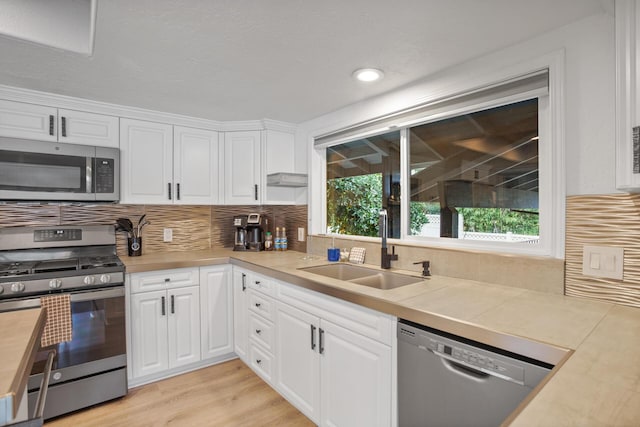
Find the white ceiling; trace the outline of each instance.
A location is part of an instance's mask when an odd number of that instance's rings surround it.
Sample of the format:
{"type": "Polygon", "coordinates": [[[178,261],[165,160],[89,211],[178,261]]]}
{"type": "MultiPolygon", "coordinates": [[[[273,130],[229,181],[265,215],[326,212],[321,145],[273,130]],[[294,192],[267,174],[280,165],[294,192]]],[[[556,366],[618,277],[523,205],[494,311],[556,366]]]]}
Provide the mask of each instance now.
{"type": "Polygon", "coordinates": [[[610,0],[260,0],[101,0],[98,4],[94,54],[90,57],[0,36],[0,84],[216,120],[243,120],[267,118],[299,123],[375,95],[395,89],[434,72],[594,14],[610,11],[610,0]],[[350,75],[358,67],[376,67],[384,70],[385,78],[377,84],[357,83],[350,75]]]}

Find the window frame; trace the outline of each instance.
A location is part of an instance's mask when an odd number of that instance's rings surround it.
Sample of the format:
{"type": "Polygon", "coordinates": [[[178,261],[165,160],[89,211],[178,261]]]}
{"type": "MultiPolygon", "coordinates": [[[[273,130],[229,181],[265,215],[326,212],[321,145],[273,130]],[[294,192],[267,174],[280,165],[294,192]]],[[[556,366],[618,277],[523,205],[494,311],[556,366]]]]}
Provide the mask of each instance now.
{"type": "MultiPolygon", "coordinates": [[[[540,155],[540,210],[547,213],[540,215],[540,242],[535,245],[525,245],[470,241],[461,239],[431,238],[409,235],[409,211],[407,182],[409,157],[406,128],[412,125],[427,122],[423,119],[415,123],[406,124],[401,131],[401,173],[404,180],[401,186],[402,213],[401,235],[399,239],[389,239],[389,243],[459,250],[477,250],[485,252],[564,258],[564,215],[566,191],[565,187],[564,94],[564,52],[559,51],[510,68],[505,75],[497,70],[493,73],[494,77],[502,75],[498,80],[483,77],[484,84],[467,87],[460,81],[456,92],[450,87],[451,93],[471,93],[476,90],[504,83],[546,68],[548,75],[548,96],[529,96],[518,94],[507,99],[490,101],[488,108],[524,99],[538,97],[540,115],[544,111],[545,118],[539,119],[540,139],[548,142],[539,145],[540,155]],[[520,70],[514,74],[514,68],[520,70]]],[[[370,129],[339,139],[335,139],[328,143],[318,144],[317,138],[324,138],[328,135],[337,134],[349,127],[349,122],[342,121],[342,126],[338,127],[335,121],[320,132],[311,132],[310,139],[311,161],[320,167],[314,169],[322,175],[312,181],[310,215],[310,224],[314,232],[323,236],[327,229],[326,178],[326,148],[360,138],[389,132],[389,127],[376,127],[373,119],[370,129]],[[313,212],[321,216],[313,218],[313,212]],[[318,201],[321,206],[314,206],[318,201]]],[[[339,235],[344,239],[377,242],[380,238],[361,236],[339,235]]],[[[472,109],[477,110],[482,109],[480,104],[475,104],[472,109]]],[[[447,116],[455,115],[456,110],[446,112],[447,116]]],[[[437,114],[428,119],[433,120],[438,119],[437,114]]],[[[413,105],[407,105],[405,109],[410,110],[413,105]]],[[[440,97],[447,95],[445,91],[440,97]]]]}

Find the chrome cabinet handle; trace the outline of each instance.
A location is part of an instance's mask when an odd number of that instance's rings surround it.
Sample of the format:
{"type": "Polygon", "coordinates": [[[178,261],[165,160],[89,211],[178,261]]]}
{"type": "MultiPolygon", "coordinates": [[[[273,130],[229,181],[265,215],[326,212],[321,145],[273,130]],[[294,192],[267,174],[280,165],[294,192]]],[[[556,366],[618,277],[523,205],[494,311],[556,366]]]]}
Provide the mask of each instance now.
{"type": "Polygon", "coordinates": [[[257,202],[258,198],[258,186],[256,183],[254,186],[254,198],[257,202]]]}
{"type": "Polygon", "coordinates": [[[175,314],[175,300],[174,295],[171,295],[171,314],[175,314]]]}
{"type": "Polygon", "coordinates": [[[53,136],[54,134],[54,117],[53,115],[49,115],[49,135],[53,136]]]}
{"type": "Polygon", "coordinates": [[[66,124],[66,117],[62,116],[64,117],[61,117],[61,129],[62,137],[67,137],[66,124]]]}
{"type": "Polygon", "coordinates": [[[315,337],[315,332],[316,328],[314,325],[310,325],[311,335],[311,349],[314,350],[315,350],[316,346],[315,337]]]}
{"type": "Polygon", "coordinates": [[[163,295],[161,298],[161,315],[164,316],[166,315],[165,301],[165,297],[163,295]]]}
{"type": "Polygon", "coordinates": [[[168,183],[168,199],[171,200],[172,200],[172,187],[171,183],[168,183]]]}
{"type": "Polygon", "coordinates": [[[324,333],[325,331],[321,328],[319,328],[319,353],[322,354],[324,353],[324,333]]]}

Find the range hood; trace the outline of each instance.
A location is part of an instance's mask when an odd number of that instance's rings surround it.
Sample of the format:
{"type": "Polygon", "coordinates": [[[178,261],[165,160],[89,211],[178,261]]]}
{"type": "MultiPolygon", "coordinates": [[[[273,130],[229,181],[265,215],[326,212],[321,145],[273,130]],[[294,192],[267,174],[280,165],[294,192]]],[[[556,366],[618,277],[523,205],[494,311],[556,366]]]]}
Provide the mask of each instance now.
{"type": "Polygon", "coordinates": [[[293,187],[307,187],[307,174],[288,173],[282,172],[267,175],[267,186],[293,187]]]}

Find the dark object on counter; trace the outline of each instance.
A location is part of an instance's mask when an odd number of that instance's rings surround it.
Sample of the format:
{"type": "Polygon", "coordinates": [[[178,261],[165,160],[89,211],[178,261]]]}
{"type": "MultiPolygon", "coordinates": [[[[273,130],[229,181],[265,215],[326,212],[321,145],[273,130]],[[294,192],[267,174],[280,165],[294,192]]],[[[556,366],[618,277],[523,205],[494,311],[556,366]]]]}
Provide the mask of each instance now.
{"type": "Polygon", "coordinates": [[[428,277],[426,276],[431,276],[430,267],[430,261],[418,261],[420,262],[415,262],[414,265],[422,264],[423,269],[422,274],[422,276],[428,277]]]}
{"type": "Polygon", "coordinates": [[[142,254],[142,237],[132,237],[128,238],[128,244],[127,246],[128,256],[141,256],[142,254]]]}
{"type": "Polygon", "coordinates": [[[247,215],[239,215],[233,217],[233,224],[235,228],[234,237],[234,251],[246,251],[248,246],[247,231],[247,215]]]}
{"type": "Polygon", "coordinates": [[[247,220],[247,236],[248,234],[247,250],[252,251],[264,251],[264,232],[263,225],[264,217],[257,213],[253,213],[248,215],[247,220]]]}

